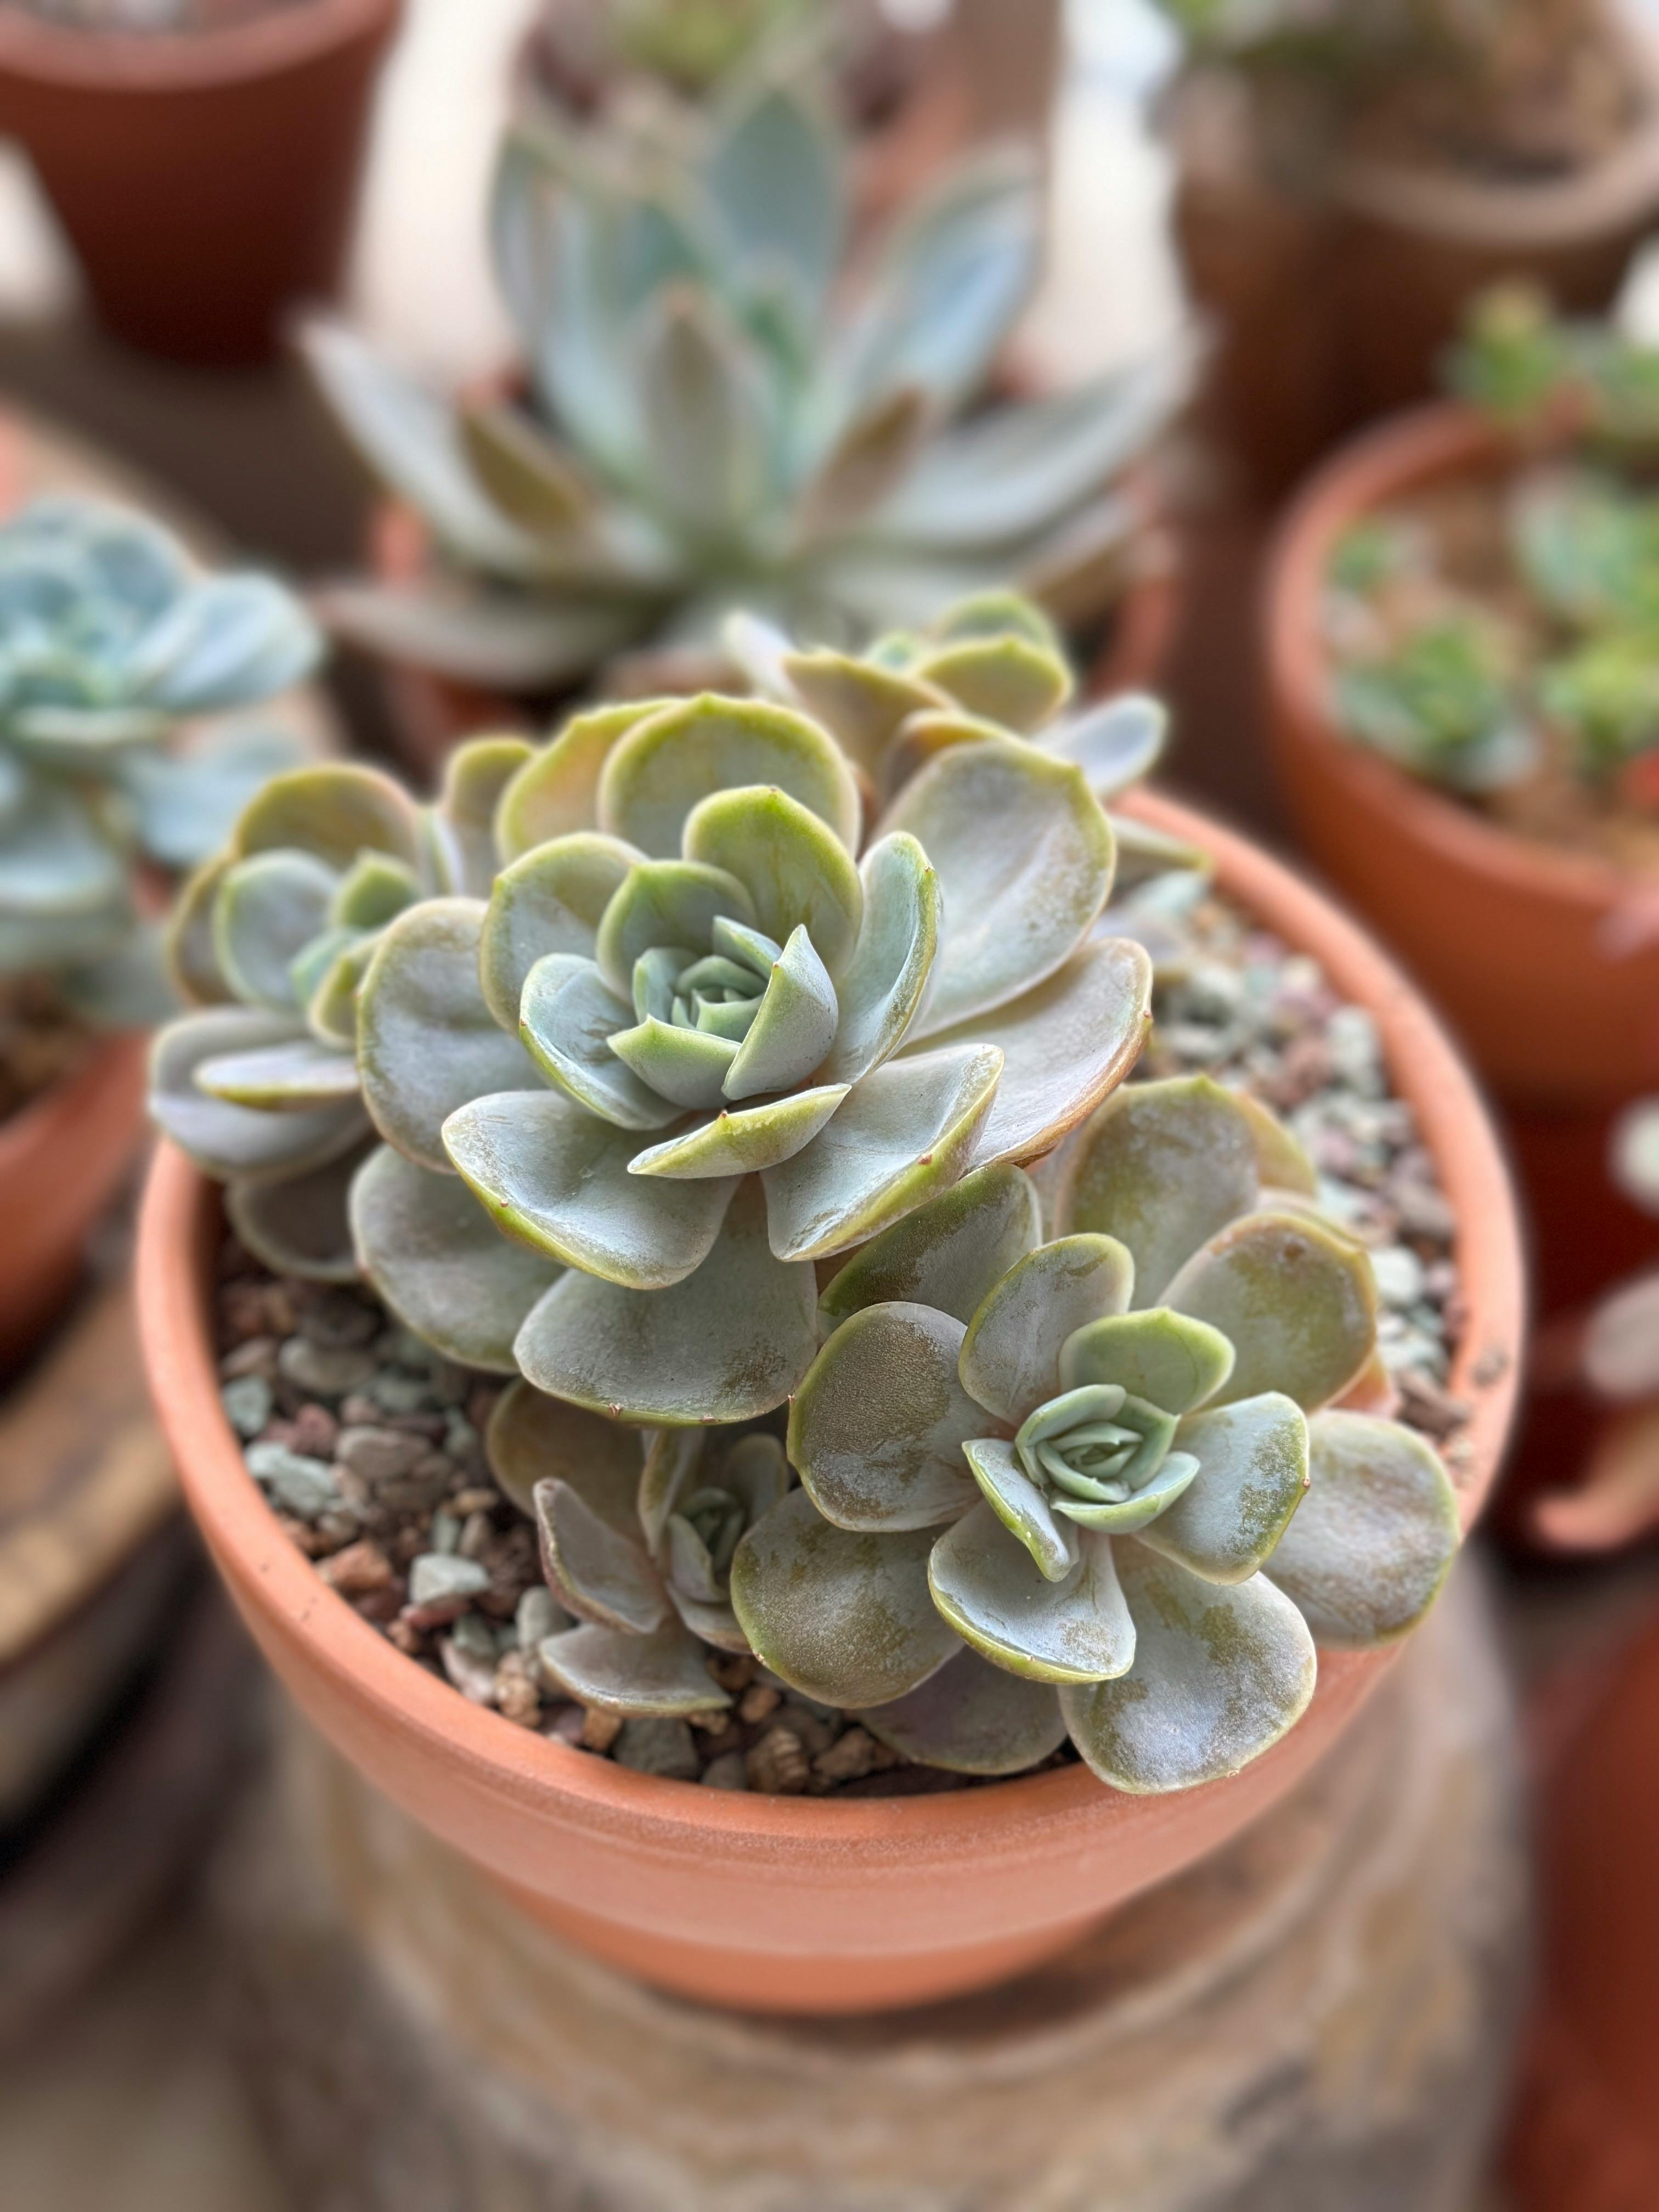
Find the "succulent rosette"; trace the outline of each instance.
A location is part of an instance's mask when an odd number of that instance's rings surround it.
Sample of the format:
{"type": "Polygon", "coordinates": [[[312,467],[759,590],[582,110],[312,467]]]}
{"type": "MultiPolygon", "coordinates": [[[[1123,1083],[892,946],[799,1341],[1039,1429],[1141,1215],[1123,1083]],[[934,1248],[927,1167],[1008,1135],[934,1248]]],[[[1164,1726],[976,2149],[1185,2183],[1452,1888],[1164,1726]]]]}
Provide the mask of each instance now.
{"type": "Polygon", "coordinates": [[[1410,1430],[1334,1406],[1366,1377],[1375,1355],[1376,1297],[1364,1249],[1316,1214],[1308,1162],[1266,1109],[1201,1078],[1127,1086],[1106,1101],[1060,1157],[1047,1242],[1035,1184],[1012,1164],[990,1164],[864,1246],[822,1295],[830,1334],[792,1404],[787,1452],[803,1480],[742,1539],[730,1575],[733,1609],[756,1653],[792,1687],[860,1714],[873,1732],[914,1759],[981,1775],[1021,1771],[1070,1739],[1103,1781],[1135,1794],[1183,1790],[1239,1771],[1295,1725],[1315,1691],[1317,1644],[1362,1649],[1405,1634],[1434,1597],[1459,1541],[1455,1499],[1437,1455],[1410,1430]]]}
{"type": "Polygon", "coordinates": [[[978,1166],[1046,1154],[1120,1081],[1139,1051],[1149,1015],[1150,966],[1140,947],[1094,933],[1112,886],[1115,842],[1105,815],[1074,763],[992,730],[933,761],[898,793],[864,849],[859,781],[834,735],[797,708],[708,696],[605,708],[578,718],[507,783],[494,817],[501,870],[489,900],[429,900],[397,918],[374,954],[357,1000],[357,1054],[366,1107],[388,1146],[362,1170],[352,1199],[359,1258],[393,1310],[453,1356],[519,1370],[540,1389],[577,1406],[655,1425],[746,1421],[784,1403],[817,1350],[817,1263],[876,1235],[978,1166]],[[482,1314],[495,1338],[481,1358],[482,1314]]]}

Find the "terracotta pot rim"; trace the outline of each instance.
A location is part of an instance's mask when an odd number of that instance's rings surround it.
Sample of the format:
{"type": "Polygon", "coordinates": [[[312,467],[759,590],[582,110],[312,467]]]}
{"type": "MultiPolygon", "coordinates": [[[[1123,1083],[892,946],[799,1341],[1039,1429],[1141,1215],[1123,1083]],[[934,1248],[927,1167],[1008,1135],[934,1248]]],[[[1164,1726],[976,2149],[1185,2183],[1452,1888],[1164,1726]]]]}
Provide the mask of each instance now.
{"type": "Polygon", "coordinates": [[[1365,803],[1398,817],[1412,836],[1459,870],[1601,915],[1659,886],[1653,880],[1597,856],[1553,849],[1508,831],[1340,732],[1329,697],[1330,655],[1319,630],[1326,574],[1337,539],[1353,524],[1393,499],[1444,477],[1495,472],[1516,459],[1516,450],[1499,431],[1468,407],[1447,400],[1396,414],[1346,443],[1321,467],[1295,501],[1279,531],[1266,585],[1267,646],[1271,685],[1304,741],[1320,746],[1340,778],[1363,793],[1365,803]]]}
{"type": "Polygon", "coordinates": [[[145,33],[82,30],[42,20],[21,9],[0,9],[0,73],[88,93],[143,94],[213,88],[300,67],[349,41],[391,31],[402,14],[405,0],[295,0],[246,22],[198,31],[145,33]]]}
{"type": "Polygon", "coordinates": [[[93,1036],[82,1059],[0,1127],[0,1188],[15,1178],[32,1174],[60,1124],[76,1115],[83,1104],[100,1091],[113,1068],[130,1057],[139,1032],[118,1031],[93,1036]]]}
{"type": "MultiPolygon", "coordinates": [[[[216,1552],[313,1647],[313,1656],[379,1728],[446,1742],[484,1790],[521,1804],[561,1799],[601,1820],[650,1820],[665,1850],[714,1833],[727,1846],[859,1853],[862,1847],[946,1854],[953,1844],[984,1846],[986,1827],[1065,1823],[1107,1809],[1149,1834],[1179,1822],[1191,1801],[1236,1787],[1227,1781],[1177,1797],[1134,1799],[1108,1791],[1082,1765],[927,1798],[844,1801],[719,1792],[635,1772],[514,1727],[413,1665],[324,1583],[285,1535],[246,1471],[240,1446],[217,1409],[217,1375],[205,1319],[202,1263],[218,1207],[218,1192],[173,1148],[159,1146],[145,1195],[137,1259],[140,1322],[152,1390],[174,1443],[186,1498],[216,1552]],[[198,1412],[208,1400],[214,1408],[211,1449],[204,1449],[198,1412]]],[[[1179,836],[1203,837],[1218,858],[1222,884],[1289,941],[1312,950],[1344,996],[1367,1005],[1379,1021],[1399,1091],[1414,1105],[1458,1217],[1460,1267],[1471,1318],[1451,1382],[1474,1407],[1460,1495],[1466,1527],[1479,1515],[1494,1480],[1515,1404],[1524,1321],[1523,1264],[1509,1178],[1484,1109],[1462,1062],[1413,988],[1359,928],[1248,842],[1164,799],[1140,798],[1134,811],[1179,836]]],[[[1340,1694],[1357,1672],[1379,1678],[1392,1655],[1325,1655],[1319,1696],[1340,1694]]]]}

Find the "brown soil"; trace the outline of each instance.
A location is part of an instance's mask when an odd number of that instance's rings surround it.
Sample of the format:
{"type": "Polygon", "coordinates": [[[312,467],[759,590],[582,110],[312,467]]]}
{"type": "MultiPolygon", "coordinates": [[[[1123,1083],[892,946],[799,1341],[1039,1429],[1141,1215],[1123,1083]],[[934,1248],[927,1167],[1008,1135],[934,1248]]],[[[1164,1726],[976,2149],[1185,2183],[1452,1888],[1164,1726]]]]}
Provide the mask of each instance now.
{"type": "Polygon", "coordinates": [[[84,1024],[64,1006],[50,983],[37,978],[0,979],[0,1125],[3,1124],[71,1072],[88,1049],[89,1037],[84,1024]]]}

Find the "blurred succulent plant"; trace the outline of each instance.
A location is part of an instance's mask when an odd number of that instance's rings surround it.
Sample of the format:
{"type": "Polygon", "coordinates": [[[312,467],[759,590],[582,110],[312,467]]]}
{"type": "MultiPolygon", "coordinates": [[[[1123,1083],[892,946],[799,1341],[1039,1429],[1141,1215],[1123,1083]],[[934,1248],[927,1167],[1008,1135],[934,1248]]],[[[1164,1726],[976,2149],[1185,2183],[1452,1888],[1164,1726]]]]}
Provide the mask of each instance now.
{"type": "Polygon", "coordinates": [[[165,1005],[159,965],[137,912],[137,877],[146,863],[169,872],[190,867],[218,844],[249,793],[300,750],[292,737],[240,723],[185,732],[184,725],[259,703],[310,673],[320,654],[320,638],[299,604],[273,580],[256,574],[203,576],[174,538],[143,516],[87,497],[63,495],[35,500],[0,529],[0,974],[50,974],[88,1017],[124,1025],[156,1019],[165,1005]]]}
{"type": "Polygon", "coordinates": [[[1618,460],[1644,458],[1659,447],[1659,351],[1639,330],[1613,321],[1568,319],[1557,315],[1547,294],[1533,285],[1513,283],[1493,288],[1471,303],[1461,342],[1447,365],[1450,388],[1513,434],[1559,445],[1571,439],[1618,460]]]}
{"type": "Polygon", "coordinates": [[[1186,348],[1073,389],[958,417],[983,389],[1039,267],[1042,204],[1031,162],[1004,149],[957,171],[905,218],[858,284],[845,282],[848,149],[810,86],[763,77],[715,104],[689,138],[586,146],[538,121],[509,136],[496,178],[493,234],[497,275],[522,343],[529,398],[440,398],[331,324],[309,331],[309,359],[336,413],[382,481],[426,520],[440,560],[428,580],[404,585],[340,584],[322,602],[339,632],[370,649],[525,696],[566,688],[629,653],[629,690],[730,681],[719,639],[734,607],[752,607],[799,635],[856,647],[878,628],[925,623],[966,593],[1017,578],[1063,623],[1088,623],[1122,589],[1143,514],[1121,481],[1184,400],[1189,379],[1186,348]]]}
{"type": "Polygon", "coordinates": [[[1200,1078],[1126,1086],[1106,1102],[1062,1153],[1047,1243],[1033,1183],[1011,1163],[981,1169],[863,1248],[828,1285],[820,1305],[831,1334],[792,1402],[787,1452],[802,1479],[738,1543],[729,1585],[736,1617],[765,1665],[803,1694],[855,1711],[875,1735],[914,1759],[981,1775],[1017,1772],[1071,1739],[1103,1781],[1137,1794],[1186,1789],[1237,1772],[1295,1725],[1314,1692],[1316,1644],[1362,1649],[1405,1634],[1433,1599],[1459,1542],[1456,1501],[1437,1455],[1399,1425],[1328,1407],[1368,1374],[1375,1352],[1376,1294],[1366,1254],[1314,1211],[1310,1165],[1267,1110],[1200,1078]]]}
{"type": "Polygon", "coordinates": [[[1497,625],[1474,609],[1447,613],[1411,633],[1383,655],[1349,663],[1337,673],[1337,701],[1341,721],[1355,736],[1415,773],[1465,792],[1491,791],[1531,771],[1539,758],[1538,738],[1526,715],[1505,639],[1497,625]]]}
{"type": "Polygon", "coordinates": [[[821,0],[544,0],[532,38],[532,53],[554,88],[584,94],[584,104],[594,104],[622,78],[638,74],[686,95],[704,95],[737,69],[775,48],[778,41],[814,33],[825,37],[841,9],[821,0]]]}

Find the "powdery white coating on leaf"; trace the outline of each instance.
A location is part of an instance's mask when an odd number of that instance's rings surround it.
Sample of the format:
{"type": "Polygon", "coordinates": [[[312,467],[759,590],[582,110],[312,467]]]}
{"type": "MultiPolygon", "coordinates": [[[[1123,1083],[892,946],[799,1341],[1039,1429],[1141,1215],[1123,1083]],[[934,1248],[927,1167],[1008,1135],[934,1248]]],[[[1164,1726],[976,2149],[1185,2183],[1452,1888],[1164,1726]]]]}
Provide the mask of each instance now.
{"type": "Polygon", "coordinates": [[[1185,1415],[1203,1403],[1227,1382],[1236,1358],[1229,1340],[1208,1325],[1162,1307],[1109,1316],[1088,1325],[1067,1338],[1060,1356],[1060,1381],[1067,1391],[1089,1384],[1114,1384],[1172,1414],[1185,1415]]]}
{"type": "Polygon", "coordinates": [[[611,900],[640,856],[635,849],[618,841],[592,833],[570,836],[527,854],[500,872],[490,892],[479,955],[480,983],[495,1022],[509,1031],[518,1030],[524,983],[538,959],[556,953],[593,958],[599,925],[611,900]]]}
{"type": "Polygon", "coordinates": [[[1423,1437],[1399,1425],[1356,1414],[1333,1412],[1318,1414],[1310,1425],[1312,1486],[1273,1558],[1273,1578],[1301,1610],[1320,1645],[1360,1650],[1394,1640],[1417,1625],[1439,1590],[1462,1540],[1455,1495],[1438,1455],[1423,1437]]]}
{"type": "Polygon", "coordinates": [[[501,1237],[467,1188],[456,1176],[434,1175],[384,1145],[362,1164],[349,1193],[350,1230],[362,1270],[389,1309],[422,1340],[461,1364],[507,1374],[516,1370],[512,1346],[526,1314],[562,1272],[556,1263],[501,1237]]]}
{"type": "Polygon", "coordinates": [[[1293,1193],[1310,1199],[1318,1195],[1318,1174],[1313,1162],[1291,1130],[1265,1104],[1246,1091],[1230,1093],[1249,1126],[1256,1151],[1259,1182],[1264,1189],[1293,1193]]]}
{"type": "Polygon", "coordinates": [[[911,836],[884,836],[866,855],[860,869],[864,901],[860,931],[853,955],[838,983],[839,1026],[823,1072],[826,1079],[856,1081],[887,1060],[902,1042],[922,1003],[936,958],[942,917],[939,881],[920,845],[911,836]]]}
{"type": "Polygon", "coordinates": [[[918,677],[944,691],[964,710],[1024,736],[1041,728],[1070,699],[1073,681],[1064,653],[1023,635],[1006,635],[957,637],[929,654],[917,665],[918,677]]]}
{"type": "Polygon", "coordinates": [[[848,1529],[893,1530],[929,1528],[965,1513],[979,1494],[963,1455],[963,1443],[984,1432],[987,1417],[961,1388],[956,1369],[963,1332],[961,1322],[924,1305],[891,1304],[870,1307],[846,1322],[821,1352],[798,1392],[791,1413],[788,1454],[820,1513],[848,1529]]]}
{"type": "Polygon", "coordinates": [[[1269,1391],[1282,1391],[1310,1413],[1340,1396],[1365,1370],[1376,1346],[1376,1293],[1369,1258],[1364,1249],[1309,1215],[1262,1213],[1241,1219],[1211,1239],[1169,1286],[1167,1304],[1217,1327],[1233,1344],[1237,1356],[1233,1372],[1218,1397],[1228,1403],[1269,1391]]]}
{"type": "Polygon", "coordinates": [[[629,1717],[672,1717],[720,1710],[732,1701],[708,1673],[704,1647],[676,1620],[651,1636],[629,1634],[590,1623],[542,1641],[536,1652],[542,1668],[581,1704],[629,1717]]]}
{"type": "Polygon", "coordinates": [[[1118,1547],[1119,1571],[1138,1638],[1134,1667],[1121,1680],[1061,1691],[1061,1706],[1074,1745],[1101,1780],[1132,1794],[1157,1794],[1188,1789],[1237,1774],[1282,1738],[1306,1711],[1316,1683],[1316,1658],[1311,1635],[1296,1607],[1261,1574],[1231,1588],[1207,1583],[1133,1540],[1118,1547]]]}
{"type": "Polygon", "coordinates": [[[368,1132],[368,1118],[357,1101],[303,1111],[274,1114],[210,1097],[197,1087],[195,1070],[207,1061],[300,1042],[305,1034],[295,1018],[235,1006],[208,1009],[181,1018],[157,1034],[150,1049],[149,1109],[157,1126],[210,1176],[224,1182],[280,1180],[321,1166],[356,1146],[368,1132]]]}
{"type": "Polygon", "coordinates": [[[619,1533],[631,1534],[637,1531],[636,1498],[641,1478],[642,1444],[640,1434],[608,1419],[544,1395],[520,1378],[507,1387],[491,1417],[485,1440],[486,1453],[497,1484],[523,1514],[534,1514],[533,1489],[542,1480],[558,1480],[575,1490],[592,1512],[619,1533]]]}
{"type": "Polygon", "coordinates": [[[387,853],[415,867],[420,860],[419,814],[413,800],[390,775],[357,763],[330,763],[294,769],[272,778],[238,817],[234,845],[239,857],[281,848],[307,852],[338,871],[348,869],[363,850],[387,853]]]}
{"type": "Polygon", "coordinates": [[[1308,1486],[1308,1425],[1300,1408],[1283,1395],[1269,1394],[1189,1417],[1176,1432],[1176,1448],[1199,1458],[1200,1474],[1176,1505],[1143,1532],[1142,1541],[1210,1582],[1240,1583],[1268,1562],[1304,1500],[1308,1486]]]}
{"type": "Polygon", "coordinates": [[[212,941],[216,967],[244,1002],[282,1011],[295,1009],[298,1001],[289,969],[293,959],[327,926],[330,903],[339,878],[337,871],[306,852],[269,851],[235,863],[223,877],[212,917],[212,941]]]}
{"type": "Polygon", "coordinates": [[[961,1647],[929,1598],[927,1564],[932,1538],[926,1531],[882,1535],[843,1531],[820,1517],[804,1490],[791,1492],[745,1535],[734,1559],[732,1578],[732,1605],[755,1651],[782,1680],[807,1696],[850,1710],[890,1702],[927,1680],[961,1647]]]}
{"type": "Polygon", "coordinates": [[[357,1047],[365,1104],[382,1135],[409,1158],[437,1172],[450,1171],[441,1133],[445,1121],[457,1109],[489,1094],[538,1090],[542,1078],[519,1040],[499,1029],[484,1002],[478,979],[478,953],[486,908],[479,900],[434,899],[410,909],[390,926],[379,943],[358,996],[357,1047]]]}
{"type": "Polygon", "coordinates": [[[1020,1170],[1002,1164],[978,1170],[889,1229],[855,1255],[820,1297],[821,1310],[832,1324],[867,1306],[903,1301],[935,1309],[965,1325],[992,1288],[1016,1262],[1035,1249],[1041,1238],[1040,1211],[1036,1187],[1020,1170]]]}
{"type": "Polygon", "coordinates": [[[793,1157],[819,1133],[848,1094],[845,1085],[804,1090],[748,1108],[728,1109],[635,1155],[630,1164],[631,1174],[678,1179],[732,1176],[773,1168],[793,1157]]]}
{"type": "Polygon", "coordinates": [[[560,1479],[547,1479],[535,1484],[533,1503],[544,1574],[556,1597],[578,1619],[642,1636],[664,1626],[671,1613],[665,1590],[635,1531],[624,1534],[590,1507],[577,1490],[560,1479]]]}
{"type": "Polygon", "coordinates": [[[1060,1580],[1050,1582],[987,1502],[938,1539],[929,1561],[929,1579],[935,1602],[954,1629],[988,1658],[1024,1677],[1059,1684],[1099,1681],[1121,1674],[1134,1662],[1135,1630],[1119,1587],[1111,1539],[1092,1531],[1079,1531],[1076,1561],[1060,1580]]]}
{"type": "Polygon", "coordinates": [[[1017,1263],[988,1294],[970,1321],[962,1353],[961,1375],[965,1389],[1000,1419],[1016,1428],[1060,1389],[1061,1350],[1078,1329],[1127,1309],[1133,1286],[1133,1268],[1126,1248],[1110,1237],[1082,1234],[1043,1245],[1017,1263]]]}
{"type": "Polygon", "coordinates": [[[626,733],[611,750],[600,777],[599,826],[659,858],[678,854],[686,820],[698,804],[714,793],[748,786],[776,787],[824,822],[851,854],[858,848],[861,807],[853,770],[827,732],[787,707],[705,696],[659,708],[626,733]]]}
{"type": "Polygon", "coordinates": [[[556,951],[538,959],[525,980],[520,999],[519,1033],[528,1053],[549,1080],[580,1106],[619,1127],[635,1131],[657,1130],[680,1118],[683,1109],[651,1090],[611,1048],[610,1037],[632,1026],[632,1009],[616,998],[591,960],[556,951]]]}
{"type": "Polygon", "coordinates": [[[195,1080],[200,1091],[234,1103],[275,1111],[295,1111],[357,1101],[360,1089],[355,1057],[304,1036],[245,1052],[233,1052],[204,1060],[196,1067],[195,1080]]]}
{"type": "Polygon", "coordinates": [[[806,1081],[823,1064],[836,1034],[839,1012],[835,988],[804,924],[796,927],[774,964],[754,1018],[722,1082],[726,1096],[734,1100],[750,1099],[769,1091],[784,1091],[806,1081]]]}
{"type": "Polygon", "coordinates": [[[802,925],[831,977],[841,974],[856,943],[863,917],[863,886],[851,852],[815,814],[782,790],[746,788],[718,792],[700,803],[685,823],[684,857],[721,870],[742,881],[750,897],[756,926],[781,945],[802,925]]]}
{"type": "Polygon", "coordinates": [[[1016,999],[1060,967],[1086,935],[1103,908],[1112,883],[1113,843],[1110,828],[1079,771],[1011,740],[951,747],[902,791],[880,826],[883,835],[902,830],[915,836],[940,879],[945,925],[928,1006],[918,1036],[928,1035],[1016,999]]]}
{"type": "Polygon", "coordinates": [[[674,860],[641,862],[632,868],[606,908],[597,935],[595,956],[606,983],[621,1000],[631,1000],[635,965],[641,955],[656,947],[681,947],[698,955],[710,951],[714,922],[723,917],[753,925],[753,907],[746,889],[730,872],[692,861],[674,860]]]}
{"type": "Polygon", "coordinates": [[[1065,1741],[1066,1729],[1056,1692],[1051,1686],[1033,1682],[994,1666],[970,1648],[959,1652],[933,1677],[903,1698],[856,1716],[876,1738],[914,1760],[954,1771],[994,1777],[1022,1773],[1048,1758],[1065,1741]]]}
{"type": "Polygon", "coordinates": [[[597,828],[599,780],[606,759],[621,736],[662,708],[663,701],[627,702],[581,714],[568,721],[551,744],[525,763],[503,791],[495,816],[495,841],[503,862],[509,863],[553,839],[597,828]]]}
{"type": "Polygon", "coordinates": [[[1007,1530],[1021,1543],[1047,1581],[1057,1583],[1065,1579],[1077,1562],[1079,1540],[1074,1526],[1054,1517],[1047,1492],[1027,1473],[1012,1443],[1002,1438],[976,1437],[964,1443],[964,1454],[983,1497],[1007,1530]]]}
{"type": "Polygon", "coordinates": [[[896,671],[827,649],[785,653],[781,670],[809,711],[827,725],[858,765],[872,779],[878,773],[885,750],[910,714],[950,705],[945,695],[908,671],[896,671]]]}
{"type": "Polygon", "coordinates": [[[501,798],[516,775],[534,757],[535,750],[527,739],[514,734],[484,735],[462,743],[452,751],[446,764],[442,792],[437,812],[453,849],[456,870],[453,890],[489,899],[498,864],[493,823],[501,798]]]}
{"type": "Polygon", "coordinates": [[[1159,1304],[1177,1271],[1200,1245],[1255,1203],[1258,1189],[1255,1147],[1250,1124],[1231,1095],[1205,1076],[1122,1087],[1109,1098],[1081,1131],[1065,1157],[1055,1212],[1062,1231],[1085,1230],[1118,1237],[1135,1257],[1135,1303],[1144,1307],[1159,1304]]]}
{"type": "Polygon", "coordinates": [[[1168,734],[1169,711],[1158,699],[1132,694],[1095,705],[1080,714],[1042,732],[1036,741],[1042,750],[1080,768],[1091,792],[1103,805],[1148,775],[1160,757],[1168,734]]]}

